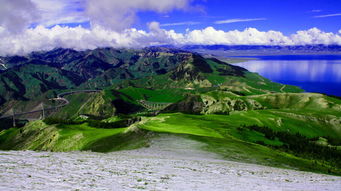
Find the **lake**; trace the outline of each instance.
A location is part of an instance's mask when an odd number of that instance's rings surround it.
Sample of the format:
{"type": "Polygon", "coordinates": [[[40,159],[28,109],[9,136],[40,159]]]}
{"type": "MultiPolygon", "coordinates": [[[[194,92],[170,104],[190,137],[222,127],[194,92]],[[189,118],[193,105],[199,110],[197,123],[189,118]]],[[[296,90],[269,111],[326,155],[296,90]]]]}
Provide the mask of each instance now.
{"type": "Polygon", "coordinates": [[[330,95],[341,96],[341,56],[331,56],[325,55],[319,56],[313,55],[315,56],[259,56],[257,60],[254,60],[233,64],[245,68],[252,72],[255,72],[273,81],[285,84],[299,86],[307,92],[316,92],[330,95]]]}

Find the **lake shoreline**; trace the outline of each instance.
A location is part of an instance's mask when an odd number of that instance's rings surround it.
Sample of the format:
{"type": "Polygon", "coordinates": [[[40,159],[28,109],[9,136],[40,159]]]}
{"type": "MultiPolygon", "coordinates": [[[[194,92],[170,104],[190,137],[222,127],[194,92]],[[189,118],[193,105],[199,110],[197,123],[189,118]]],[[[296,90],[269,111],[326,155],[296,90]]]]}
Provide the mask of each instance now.
{"type": "MultiPolygon", "coordinates": [[[[264,56],[257,59],[251,60],[244,62],[233,63],[233,65],[239,66],[245,68],[250,71],[257,73],[275,82],[296,86],[297,86],[305,90],[306,92],[319,93],[336,96],[341,96],[341,73],[338,71],[341,71],[341,55],[339,60],[333,60],[335,59],[327,60],[318,60],[317,57],[312,57],[310,60],[305,58],[308,56],[303,56],[304,59],[286,59],[284,56],[282,60],[281,57],[264,56]]],[[[326,56],[325,54],[323,58],[326,56]]]]}

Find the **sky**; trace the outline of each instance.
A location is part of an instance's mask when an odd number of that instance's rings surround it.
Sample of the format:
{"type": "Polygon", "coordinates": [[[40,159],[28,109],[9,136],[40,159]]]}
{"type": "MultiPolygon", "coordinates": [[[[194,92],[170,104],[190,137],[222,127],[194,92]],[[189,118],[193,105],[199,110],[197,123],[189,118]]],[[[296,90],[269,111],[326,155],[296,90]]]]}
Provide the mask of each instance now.
{"type": "Polygon", "coordinates": [[[287,35],[294,33],[299,30],[304,30],[316,27],[322,30],[330,32],[338,32],[341,28],[341,0],[208,0],[206,1],[194,1],[193,5],[200,5],[202,8],[202,12],[198,11],[189,12],[181,11],[175,11],[161,16],[152,12],[140,13],[140,20],[136,26],[143,27],[144,23],[154,20],[163,24],[172,23],[181,23],[192,22],[196,25],[187,25],[162,27],[166,29],[173,29],[178,32],[184,32],[186,28],[195,29],[200,29],[212,26],[216,29],[227,31],[230,30],[243,30],[249,27],[253,27],[263,31],[273,30],[280,31],[287,35]],[[221,24],[216,24],[217,21],[230,20],[234,19],[249,20],[250,21],[221,24]],[[317,16],[330,15],[333,14],[340,14],[338,15],[318,18],[317,16]]]}
{"type": "Polygon", "coordinates": [[[207,0],[0,0],[0,55],[26,54],[35,51],[48,50],[59,47],[81,50],[86,49],[93,49],[99,47],[141,47],[159,45],[171,45],[180,46],[190,44],[201,44],[210,45],[214,44],[235,45],[277,45],[336,44],[341,45],[341,0],[207,0]]]}

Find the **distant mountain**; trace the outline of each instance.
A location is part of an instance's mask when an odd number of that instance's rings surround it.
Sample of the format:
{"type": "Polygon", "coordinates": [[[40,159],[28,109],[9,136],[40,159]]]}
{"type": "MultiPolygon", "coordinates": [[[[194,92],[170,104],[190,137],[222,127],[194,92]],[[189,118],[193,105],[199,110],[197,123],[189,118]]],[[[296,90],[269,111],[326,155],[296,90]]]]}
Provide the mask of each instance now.
{"type": "Polygon", "coordinates": [[[133,79],[148,76],[166,73],[173,69],[182,62],[189,58],[193,54],[183,51],[166,49],[164,48],[148,48],[141,50],[133,50],[106,48],[84,51],[77,51],[70,49],[57,49],[46,52],[35,52],[26,56],[14,56],[1,58],[0,69],[0,98],[7,100],[13,99],[26,100],[42,94],[50,90],[59,90],[76,88],[81,86],[88,87],[86,83],[96,78],[98,82],[94,82],[93,86],[88,88],[94,88],[103,87],[109,85],[114,81],[118,81],[126,79],[133,79]]]}
{"type": "Polygon", "coordinates": [[[337,45],[304,45],[282,46],[256,45],[187,45],[187,46],[180,47],[185,50],[197,52],[204,53],[212,54],[217,53],[222,57],[221,52],[224,52],[224,56],[242,56],[265,55],[294,55],[317,54],[341,54],[341,46],[337,45]]]}
{"type": "MultiPolygon", "coordinates": [[[[244,69],[221,61],[214,58],[205,58],[198,54],[186,51],[161,47],[152,47],[139,50],[104,48],[100,48],[93,50],[81,51],[77,51],[70,49],[55,49],[51,51],[43,52],[34,52],[26,56],[14,56],[1,58],[0,85],[0,106],[11,101],[22,101],[37,100],[38,97],[45,96],[54,96],[59,92],[72,89],[101,89],[111,87],[118,89],[129,87],[157,89],[174,88],[190,89],[203,88],[226,88],[240,94],[252,94],[252,92],[280,92],[282,85],[274,83],[256,74],[253,74],[244,69]]],[[[301,91],[297,88],[292,88],[294,92],[301,91]]]]}
{"type": "Polygon", "coordinates": [[[280,46],[260,45],[189,45],[181,47],[186,50],[197,49],[221,50],[284,50],[299,51],[297,50],[306,51],[327,51],[340,52],[341,50],[341,46],[337,45],[300,45],[284,46],[280,46]]]}
{"type": "MultiPolygon", "coordinates": [[[[257,74],[222,61],[212,56],[204,56],[193,52],[161,47],[154,47],[138,50],[105,48],[83,51],[77,51],[69,49],[57,49],[45,52],[36,52],[26,56],[0,57],[0,112],[3,117],[0,121],[0,149],[5,150],[70,151],[82,150],[86,151],[107,152],[125,149],[132,149],[149,146],[151,142],[159,142],[159,136],[180,136],[191,142],[198,141],[204,150],[212,152],[226,159],[243,162],[341,175],[340,149],[341,141],[341,100],[337,98],[315,93],[300,93],[304,91],[297,87],[273,82],[257,74]]],[[[238,47],[250,53],[263,52],[263,47],[256,51],[251,47],[238,47]]],[[[232,49],[231,53],[237,54],[244,51],[232,49]]],[[[213,53],[220,52],[220,48],[213,53]]]]}

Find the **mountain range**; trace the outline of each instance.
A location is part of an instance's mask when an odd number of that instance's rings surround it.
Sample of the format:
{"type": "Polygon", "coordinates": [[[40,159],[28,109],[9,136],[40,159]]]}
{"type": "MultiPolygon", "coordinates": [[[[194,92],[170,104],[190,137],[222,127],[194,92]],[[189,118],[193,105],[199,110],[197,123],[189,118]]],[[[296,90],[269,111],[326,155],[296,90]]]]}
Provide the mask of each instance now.
{"type": "Polygon", "coordinates": [[[201,149],[215,153],[226,159],[272,166],[335,174],[341,174],[340,154],[341,116],[341,100],[337,98],[315,93],[306,93],[298,87],[273,82],[261,76],[213,57],[205,57],[195,52],[164,47],[151,47],[142,49],[126,49],[100,48],[93,50],[78,51],[70,49],[57,49],[41,52],[34,52],[25,56],[15,56],[1,57],[0,88],[0,111],[8,118],[0,119],[0,150],[38,150],[61,151],[89,150],[99,152],[104,152],[145,147],[159,136],[171,134],[202,143],[201,149]],[[20,123],[13,128],[13,122],[20,123]],[[17,116],[12,114],[24,113],[17,116]]]}
{"type": "MultiPolygon", "coordinates": [[[[157,47],[138,50],[102,48],[93,50],[81,51],[77,51],[70,49],[55,49],[51,51],[43,52],[35,52],[25,56],[13,56],[1,58],[3,68],[0,72],[0,106],[11,100],[28,101],[44,94],[53,95],[63,90],[78,89],[94,89],[103,88],[115,85],[117,88],[126,86],[128,82],[132,85],[132,80],[141,79],[145,79],[152,76],[164,77],[166,84],[148,82],[147,84],[138,84],[142,82],[135,82],[134,86],[139,87],[178,87],[185,86],[189,88],[196,86],[201,86],[212,87],[221,85],[224,80],[224,76],[250,76],[251,74],[244,69],[225,63],[213,58],[205,58],[198,54],[186,51],[157,47]]],[[[245,79],[250,83],[254,82],[246,77],[245,79]]],[[[234,89],[241,89],[241,87],[234,87],[234,89]]],[[[240,90],[241,93],[246,90],[240,90]]]]}

